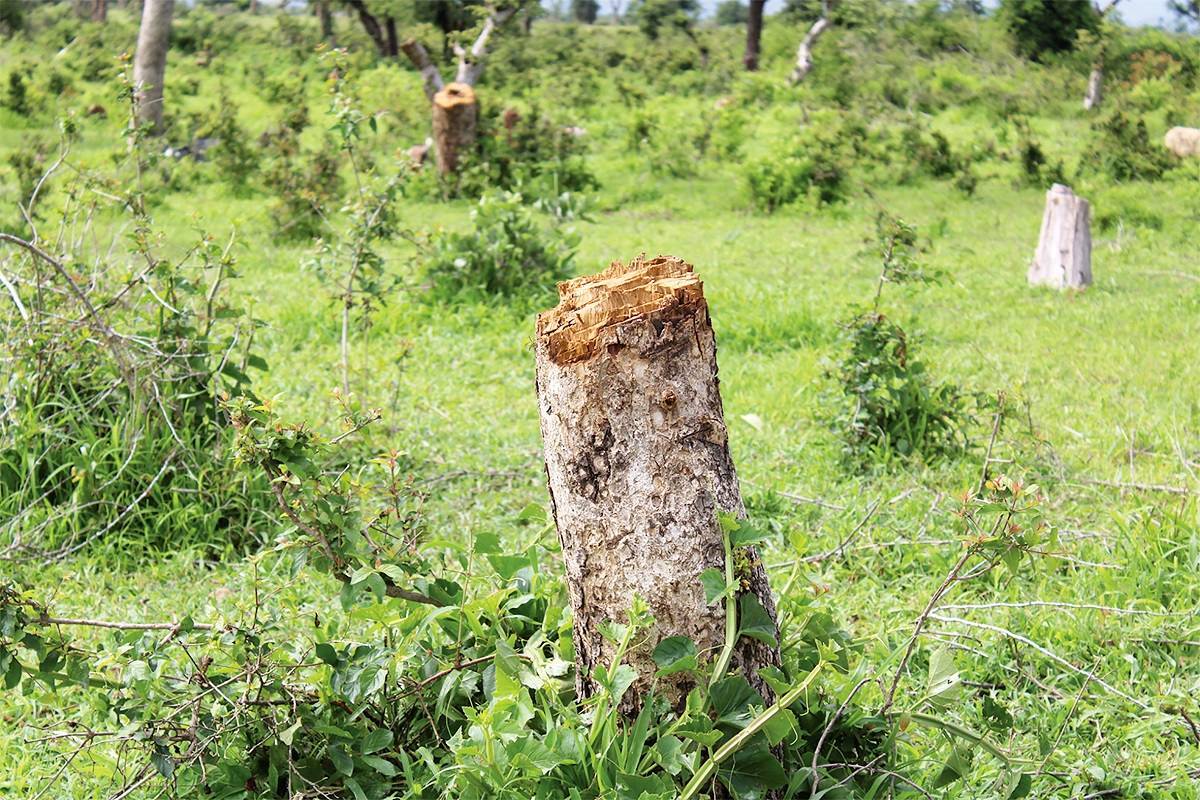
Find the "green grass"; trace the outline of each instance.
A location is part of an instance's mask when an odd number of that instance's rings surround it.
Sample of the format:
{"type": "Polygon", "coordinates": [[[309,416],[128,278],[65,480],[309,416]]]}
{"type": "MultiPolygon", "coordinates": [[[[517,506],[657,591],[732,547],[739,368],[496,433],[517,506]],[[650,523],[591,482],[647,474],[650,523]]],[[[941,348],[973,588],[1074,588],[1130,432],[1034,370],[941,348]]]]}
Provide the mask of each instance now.
{"type": "MultiPolygon", "coordinates": [[[[1121,186],[1120,198],[1163,217],[1161,231],[1136,226],[1093,231],[1094,287],[1076,295],[1029,289],[1024,278],[1042,214],[1042,189],[1014,188],[1011,164],[988,163],[976,196],[966,199],[946,181],[875,188],[877,201],[930,236],[928,262],[946,274],[940,286],[889,289],[886,305],[917,336],[922,358],[940,375],[976,392],[1008,392],[1012,404],[1027,402],[1037,446],[1014,423],[1001,436],[995,455],[1018,462],[998,467],[1043,483],[1062,542],[1053,554],[950,593],[946,603],[989,605],[943,613],[1021,634],[1073,666],[1068,667],[1028,643],[958,622],[933,622],[901,684],[909,703],[919,696],[930,650],[948,640],[971,691],[954,714],[981,730],[978,696],[992,691],[1016,720],[997,743],[1043,767],[1037,797],[1193,797],[1200,795],[1187,775],[1200,768],[1200,744],[1183,715],[1200,719],[1200,581],[1200,479],[1200,255],[1194,234],[1200,214],[1197,172],[1179,172],[1167,182],[1121,186]],[[1093,479],[1186,487],[1191,497],[1097,486],[1093,479]],[[1119,612],[1029,603],[1102,605],[1119,612]],[[1149,711],[1105,688],[1106,684],[1148,706],[1149,711]],[[1038,741],[1054,750],[1042,766],[1038,741]]],[[[753,215],[740,186],[738,164],[705,162],[695,179],[652,177],[644,157],[623,150],[621,120],[591,115],[592,164],[602,183],[594,222],[581,224],[580,273],[644,252],[674,254],[694,264],[703,279],[718,339],[721,385],[733,453],[750,507],[779,533],[765,555],[781,604],[785,634],[804,611],[792,600],[814,594],[865,647],[855,674],[890,678],[916,617],[961,551],[953,529],[954,498],[977,482],[988,419],[975,428],[976,451],[961,461],[870,476],[848,475],[839,464],[837,439],[823,424],[824,361],[837,356],[837,323],[870,298],[878,267],[867,250],[878,205],[856,190],[844,206],[753,215]],[[813,565],[793,561],[834,549],[878,500],[883,505],[841,554],[813,565]],[[837,509],[785,497],[818,498],[837,509]]],[[[418,297],[407,248],[396,245],[391,260],[410,282],[381,309],[366,346],[356,343],[353,387],[385,416],[366,436],[371,447],[408,450],[427,485],[428,526],[440,536],[511,531],[526,504],[545,503],[531,347],[534,315],[499,305],[433,306],[418,297]]],[[[337,377],[337,311],[305,263],[307,248],[272,241],[265,194],[236,198],[217,182],[165,196],[153,215],[178,243],[200,221],[220,240],[236,232],[241,275],[233,292],[268,324],[260,338],[271,369],[258,384],[291,418],[329,421],[337,377]]],[[[292,580],[271,556],[206,562],[193,553],[147,554],[101,547],[62,565],[6,564],[3,570],[33,585],[62,614],[133,620],[240,618],[257,586],[274,614],[320,612],[328,587],[292,580]]],[[[50,797],[105,797],[115,766],[91,754],[56,778],[65,744],[34,741],[65,712],[59,699],[37,693],[0,696],[0,797],[29,797],[53,780],[50,797]]],[[[1033,125],[1053,158],[1077,159],[1087,125],[1071,97],[1043,110],[1033,125]]],[[[465,226],[470,204],[404,201],[400,214],[412,227],[465,226]]],[[[980,113],[950,107],[931,121],[959,143],[993,135],[980,113]]],[[[976,772],[936,794],[956,798],[986,797],[997,766],[976,752],[976,772]]],[[[749,152],[759,152],[794,120],[794,111],[778,106],[751,127],[749,152]]],[[[256,136],[273,112],[231,69],[245,123],[256,136]]],[[[99,160],[117,123],[86,122],[80,157],[99,160]]],[[[916,752],[936,753],[940,734],[913,726],[904,734],[916,752]]],[[[388,151],[420,140],[422,130],[387,130],[388,151]]],[[[696,114],[711,107],[712,98],[692,97],[674,103],[696,114]]],[[[5,152],[23,142],[26,132],[9,128],[0,138],[5,152]]],[[[873,683],[857,699],[869,707],[881,700],[873,683]]],[[[1080,191],[1101,198],[1114,189],[1096,182],[1080,191]]],[[[932,757],[921,769],[929,780],[941,769],[932,757]]],[[[414,95],[415,76],[394,76],[414,95]]]]}

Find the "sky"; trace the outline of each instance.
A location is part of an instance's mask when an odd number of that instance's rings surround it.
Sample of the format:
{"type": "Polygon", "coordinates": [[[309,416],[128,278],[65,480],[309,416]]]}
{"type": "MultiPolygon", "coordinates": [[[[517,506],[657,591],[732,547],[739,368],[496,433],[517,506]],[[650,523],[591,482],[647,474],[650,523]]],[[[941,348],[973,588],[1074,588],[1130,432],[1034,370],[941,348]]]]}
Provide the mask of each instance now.
{"type": "MultiPolygon", "coordinates": [[[[1129,25],[1157,25],[1161,23],[1168,27],[1173,27],[1174,19],[1167,7],[1167,0],[1121,0],[1118,9],[1123,20],[1129,25]]],[[[776,11],[783,6],[785,0],[768,0],[766,7],[769,13],[776,11]]],[[[702,4],[709,14],[720,0],[702,0],[702,4]]],[[[997,0],[985,0],[985,4],[992,7],[996,6],[997,0]]],[[[1055,0],[1059,2],[1080,2],[1085,0],[1055,0]]],[[[607,5],[601,0],[602,8],[607,5]]],[[[1107,0],[1101,1],[1106,4],[1107,0]]]]}

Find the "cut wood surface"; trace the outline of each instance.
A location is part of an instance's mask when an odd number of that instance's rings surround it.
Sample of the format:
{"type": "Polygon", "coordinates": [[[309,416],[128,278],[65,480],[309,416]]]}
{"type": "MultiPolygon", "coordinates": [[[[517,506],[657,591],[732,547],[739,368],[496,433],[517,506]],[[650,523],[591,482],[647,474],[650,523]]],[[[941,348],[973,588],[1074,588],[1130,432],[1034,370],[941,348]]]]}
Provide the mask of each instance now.
{"type": "Polygon", "coordinates": [[[448,84],[434,95],[432,117],[434,142],[436,149],[439,171],[443,174],[450,174],[457,171],[460,160],[473,149],[476,139],[478,108],[475,92],[470,85],[455,82],[448,84]]]}
{"type": "MultiPolygon", "coordinates": [[[[626,713],[636,709],[653,679],[652,649],[665,637],[683,635],[695,642],[704,659],[715,659],[725,642],[725,611],[720,601],[708,606],[699,576],[708,567],[724,571],[724,543],[716,511],[745,514],[730,451],[718,385],[715,340],[701,283],[690,265],[674,257],[642,258],[624,264],[615,262],[603,272],[559,284],[560,305],[539,316],[537,327],[537,384],[548,482],[574,615],[578,691],[582,698],[594,694],[593,669],[610,661],[615,646],[599,633],[606,620],[624,622],[633,596],[647,600],[656,622],[647,641],[625,659],[640,675],[622,705],[626,713]]],[[[779,663],[778,649],[744,638],[735,647],[732,664],[770,701],[772,694],[756,673],[763,666],[779,663]]],[[[775,610],[764,569],[756,554],[748,550],[740,576],[743,590],[754,594],[774,621],[775,610]]],[[[659,678],[659,691],[678,704],[693,680],[682,673],[659,678]]]]}

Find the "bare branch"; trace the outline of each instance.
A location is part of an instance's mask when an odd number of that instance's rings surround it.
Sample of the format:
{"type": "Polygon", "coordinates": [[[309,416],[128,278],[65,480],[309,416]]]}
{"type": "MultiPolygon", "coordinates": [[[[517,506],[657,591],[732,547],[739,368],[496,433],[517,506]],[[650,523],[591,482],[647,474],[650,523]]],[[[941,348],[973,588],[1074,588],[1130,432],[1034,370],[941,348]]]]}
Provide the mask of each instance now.
{"type": "Polygon", "coordinates": [[[483,27],[469,51],[463,51],[461,47],[455,47],[459,62],[456,82],[474,86],[482,75],[483,69],[483,58],[486,54],[487,43],[494,30],[507,22],[517,12],[517,6],[492,12],[485,21],[483,27]]]}
{"type": "Polygon", "coordinates": [[[409,39],[400,44],[400,49],[408,58],[413,65],[421,74],[423,81],[423,87],[427,98],[431,101],[436,93],[442,89],[444,85],[443,78],[422,44],[414,39],[409,39]]]}

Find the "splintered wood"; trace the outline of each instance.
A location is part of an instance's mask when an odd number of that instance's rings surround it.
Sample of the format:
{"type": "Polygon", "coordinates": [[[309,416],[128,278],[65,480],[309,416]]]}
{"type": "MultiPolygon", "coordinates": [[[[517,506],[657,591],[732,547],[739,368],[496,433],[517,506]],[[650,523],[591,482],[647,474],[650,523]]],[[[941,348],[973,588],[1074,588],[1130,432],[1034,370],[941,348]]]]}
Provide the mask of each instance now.
{"type": "Polygon", "coordinates": [[[635,258],[627,265],[617,261],[600,273],[559,283],[560,304],[555,308],[538,316],[538,336],[545,339],[549,356],[555,363],[569,363],[589,358],[617,335],[617,326],[628,319],[652,315],[663,319],[684,317],[706,308],[702,284],[690,265],[678,258],[660,256],[649,260],[643,255],[635,258]]]}
{"type": "MultiPolygon", "coordinates": [[[[628,264],[615,263],[601,273],[560,284],[560,305],[538,317],[537,384],[547,478],[574,616],[577,688],[581,698],[595,694],[594,667],[611,664],[615,645],[600,632],[609,621],[626,623],[632,597],[645,599],[655,620],[642,645],[624,658],[639,675],[620,706],[625,713],[635,713],[650,685],[671,703],[681,703],[696,679],[689,671],[656,678],[652,649],[664,638],[683,635],[695,643],[703,659],[715,658],[725,643],[725,612],[721,603],[707,604],[699,575],[706,569],[725,570],[724,543],[716,512],[744,513],[724,420],[717,376],[716,346],[701,282],[688,264],[674,257],[640,258],[628,264]]],[[[759,675],[761,667],[779,663],[778,648],[744,637],[735,645],[730,672],[739,671],[770,701],[772,694],[759,675]]],[[[757,600],[773,623],[776,613],[763,565],[749,548],[739,569],[745,593],[757,600]]]]}

